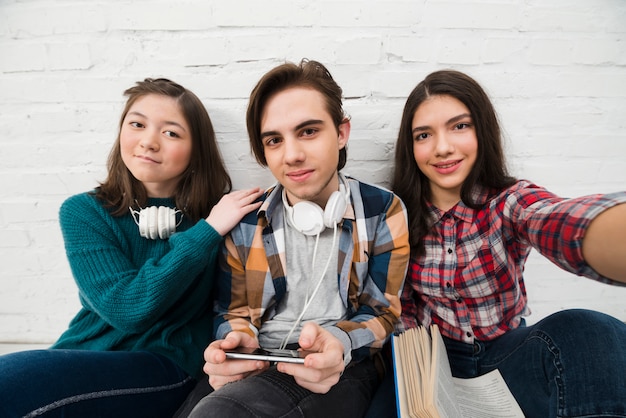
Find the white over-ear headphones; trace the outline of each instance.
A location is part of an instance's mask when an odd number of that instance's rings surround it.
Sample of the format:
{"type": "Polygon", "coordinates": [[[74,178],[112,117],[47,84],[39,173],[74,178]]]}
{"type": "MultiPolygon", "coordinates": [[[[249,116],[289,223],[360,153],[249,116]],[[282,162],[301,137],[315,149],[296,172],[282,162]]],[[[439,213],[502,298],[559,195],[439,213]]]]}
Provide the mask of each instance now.
{"type": "Polygon", "coordinates": [[[342,220],[349,201],[349,188],[340,183],[339,190],[332,193],[327,202],[324,210],[315,203],[308,201],[301,201],[292,206],[288,204],[285,190],[283,189],[282,197],[284,206],[286,210],[288,222],[298,231],[309,236],[315,236],[322,232],[326,227],[331,228],[342,220]]]}
{"type": "Polygon", "coordinates": [[[180,222],[176,223],[176,214],[182,211],[163,206],[151,206],[140,210],[139,212],[130,208],[131,214],[139,228],[140,235],[145,238],[152,239],[167,239],[175,232],[176,228],[180,222]],[[136,215],[139,219],[137,220],[136,215]]]}

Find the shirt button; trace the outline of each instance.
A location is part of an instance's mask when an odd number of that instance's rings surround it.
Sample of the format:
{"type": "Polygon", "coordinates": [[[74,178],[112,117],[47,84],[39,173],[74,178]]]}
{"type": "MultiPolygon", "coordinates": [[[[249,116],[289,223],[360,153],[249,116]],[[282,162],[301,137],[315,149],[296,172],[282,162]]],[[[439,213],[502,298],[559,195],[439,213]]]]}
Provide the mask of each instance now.
{"type": "Polygon", "coordinates": [[[453,250],[450,248],[448,248],[447,252],[449,253],[447,254],[452,254],[453,250]]]}
{"type": "Polygon", "coordinates": [[[448,288],[452,287],[451,283],[449,282],[447,282],[446,285],[447,289],[448,288]]]}
{"type": "Polygon", "coordinates": [[[471,332],[467,332],[466,335],[469,339],[472,335],[471,332]]]}
{"type": "Polygon", "coordinates": [[[456,302],[460,304],[461,303],[463,302],[462,298],[458,298],[457,297],[456,302]]]}

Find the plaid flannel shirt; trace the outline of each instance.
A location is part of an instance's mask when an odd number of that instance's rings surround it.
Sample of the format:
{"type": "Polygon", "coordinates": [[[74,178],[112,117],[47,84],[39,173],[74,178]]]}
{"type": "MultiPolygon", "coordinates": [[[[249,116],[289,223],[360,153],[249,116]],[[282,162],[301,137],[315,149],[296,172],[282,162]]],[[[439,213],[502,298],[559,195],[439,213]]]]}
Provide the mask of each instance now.
{"type": "MultiPolygon", "coordinates": [[[[408,229],[406,210],[400,199],[394,194],[384,189],[342,176],[350,189],[350,203],[339,228],[337,278],[341,296],[348,313],[348,319],[333,325],[349,335],[352,359],[358,360],[381,348],[395,328],[401,312],[400,297],[409,259],[408,229]]],[[[256,337],[263,322],[273,317],[277,306],[287,291],[286,251],[283,226],[285,221],[281,195],[283,188],[278,185],[269,189],[262,198],[264,202],[258,211],[247,215],[226,237],[220,259],[220,270],[216,303],[216,338],[220,339],[233,330],[242,331],[256,337]]]]}
{"type": "Polygon", "coordinates": [[[523,279],[524,264],[532,247],[536,249],[544,256],[566,271],[607,283],[619,284],[599,275],[584,261],[582,253],[582,239],[589,223],[602,211],[626,200],[626,192],[567,199],[561,198],[540,187],[526,181],[519,181],[512,186],[496,194],[483,189],[475,190],[475,201],[486,203],[480,210],[471,209],[461,202],[445,213],[431,205],[433,229],[425,238],[425,255],[411,258],[402,296],[402,326],[406,328],[436,323],[444,336],[468,343],[478,340],[491,340],[519,326],[522,318],[530,313],[527,307],[527,297],[523,279]]]}

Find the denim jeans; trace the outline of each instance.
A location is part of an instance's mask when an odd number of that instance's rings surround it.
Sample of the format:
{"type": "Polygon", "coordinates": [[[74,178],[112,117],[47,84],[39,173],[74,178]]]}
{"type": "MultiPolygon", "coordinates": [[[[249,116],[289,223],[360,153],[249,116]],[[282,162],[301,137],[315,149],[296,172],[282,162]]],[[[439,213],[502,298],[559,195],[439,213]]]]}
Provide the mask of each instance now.
{"type": "MultiPolygon", "coordinates": [[[[566,310],[549,316],[534,325],[513,330],[491,342],[477,342],[471,345],[444,338],[453,374],[457,377],[476,377],[498,368],[527,418],[626,417],[626,324],[612,317],[598,312],[583,310],[566,310]]],[[[378,389],[367,418],[397,417],[393,378],[387,376],[378,389]]]]}
{"type": "Polygon", "coordinates": [[[338,382],[325,394],[317,394],[299,386],[291,376],[278,372],[274,366],[262,373],[226,385],[202,399],[188,417],[193,418],[221,417],[252,418],[297,418],[306,417],[339,418],[362,417],[367,409],[380,380],[379,373],[372,360],[368,359],[347,368],[338,382]]]}
{"type": "Polygon", "coordinates": [[[0,356],[0,417],[7,417],[150,417],[171,417],[195,384],[195,380],[168,359],[162,356],[147,352],[130,352],[71,350],[50,349],[18,352],[0,356]]]}

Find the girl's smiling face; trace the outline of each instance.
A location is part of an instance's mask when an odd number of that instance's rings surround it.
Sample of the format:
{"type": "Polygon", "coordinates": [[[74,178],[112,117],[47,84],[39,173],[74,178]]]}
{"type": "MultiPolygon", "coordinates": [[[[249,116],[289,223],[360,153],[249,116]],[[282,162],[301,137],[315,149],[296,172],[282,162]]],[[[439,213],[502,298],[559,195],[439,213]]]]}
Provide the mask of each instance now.
{"type": "Polygon", "coordinates": [[[460,101],[452,96],[444,95],[437,95],[429,98],[418,107],[412,119],[413,150],[414,158],[420,171],[429,179],[431,190],[430,200],[436,206],[444,211],[449,209],[461,200],[461,188],[476,161],[478,149],[478,143],[471,115],[467,107],[460,101]]]}
{"type": "Polygon", "coordinates": [[[173,98],[156,94],[149,94],[137,99],[128,111],[123,121],[120,132],[120,148],[123,161],[134,177],[144,185],[149,197],[170,197],[174,195],[180,179],[190,162],[192,147],[192,141],[190,129],[177,101],[173,98]]]}

